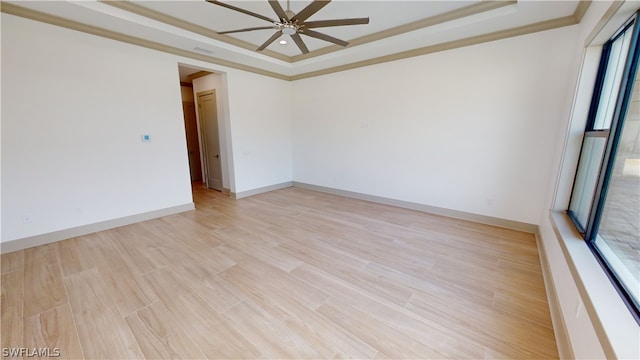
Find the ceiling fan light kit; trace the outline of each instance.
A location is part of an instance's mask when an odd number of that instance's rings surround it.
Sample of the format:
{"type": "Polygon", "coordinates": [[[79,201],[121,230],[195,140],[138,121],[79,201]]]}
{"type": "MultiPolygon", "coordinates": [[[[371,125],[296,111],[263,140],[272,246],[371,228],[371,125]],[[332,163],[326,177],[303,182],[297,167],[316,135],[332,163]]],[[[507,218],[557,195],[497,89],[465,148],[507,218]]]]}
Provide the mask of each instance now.
{"type": "Polygon", "coordinates": [[[217,0],[204,0],[210,3],[270,22],[272,26],[255,27],[219,32],[219,34],[225,34],[270,29],[275,29],[276,31],[269,39],[256,49],[256,51],[262,51],[282,35],[282,34],[289,35],[296,44],[303,54],[310,52],[300,35],[304,35],[336,44],[345,47],[349,44],[348,42],[313,30],[310,30],[313,28],[368,24],[369,18],[334,19],[305,22],[306,20],[325,6],[329,4],[331,0],[314,0],[297,14],[291,11],[289,5],[289,0],[287,2],[287,10],[285,11],[277,0],[267,0],[277,16],[278,20],[273,19],[217,0]]]}
{"type": "Polygon", "coordinates": [[[288,35],[292,35],[296,34],[299,30],[299,29],[296,25],[292,24],[282,24],[282,25],[278,27],[281,27],[280,31],[284,34],[288,35]]]}

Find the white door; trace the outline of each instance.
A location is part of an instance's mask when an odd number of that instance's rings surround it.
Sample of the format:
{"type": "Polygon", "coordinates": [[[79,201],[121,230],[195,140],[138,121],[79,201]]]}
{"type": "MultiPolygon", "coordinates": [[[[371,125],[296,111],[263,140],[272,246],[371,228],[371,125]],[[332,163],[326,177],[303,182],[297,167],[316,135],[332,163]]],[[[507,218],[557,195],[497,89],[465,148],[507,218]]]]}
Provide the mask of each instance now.
{"type": "Polygon", "coordinates": [[[205,163],[205,173],[206,187],[220,191],[222,190],[222,170],[220,152],[220,145],[217,112],[216,94],[214,90],[209,90],[197,94],[198,100],[198,104],[199,116],[201,124],[205,163]]]}

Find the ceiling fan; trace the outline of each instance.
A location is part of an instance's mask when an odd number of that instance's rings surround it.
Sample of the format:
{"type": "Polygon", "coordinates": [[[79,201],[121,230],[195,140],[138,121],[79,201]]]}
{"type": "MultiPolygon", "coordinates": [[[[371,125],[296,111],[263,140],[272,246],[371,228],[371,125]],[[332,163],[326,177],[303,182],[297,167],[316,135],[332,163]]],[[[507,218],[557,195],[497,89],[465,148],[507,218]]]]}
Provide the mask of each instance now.
{"type": "Polygon", "coordinates": [[[287,0],[287,10],[285,11],[277,0],[267,0],[277,16],[277,20],[215,0],[206,0],[207,2],[246,14],[272,23],[272,26],[255,27],[219,32],[219,34],[225,34],[270,29],[275,29],[276,31],[271,37],[256,49],[256,51],[262,51],[283,34],[289,35],[303,53],[310,53],[300,35],[304,35],[330,42],[344,47],[350,43],[311,29],[315,28],[365,24],[369,24],[369,18],[334,19],[330,20],[305,21],[310,17],[328,4],[332,0],[315,0],[297,14],[290,10],[290,1],[287,0]]]}

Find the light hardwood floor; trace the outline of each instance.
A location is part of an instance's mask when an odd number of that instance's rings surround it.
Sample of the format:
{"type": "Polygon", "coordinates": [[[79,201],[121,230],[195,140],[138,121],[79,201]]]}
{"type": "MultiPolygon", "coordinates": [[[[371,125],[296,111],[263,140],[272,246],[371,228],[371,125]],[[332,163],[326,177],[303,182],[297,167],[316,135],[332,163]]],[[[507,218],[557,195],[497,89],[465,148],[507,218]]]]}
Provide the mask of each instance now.
{"type": "Polygon", "coordinates": [[[193,188],[197,210],[2,255],[1,347],[59,347],[62,358],[273,358],[284,359],[373,358],[379,359],[504,358],[548,359],[558,358],[534,235],[291,187],[236,201],[197,185],[193,188]]]}

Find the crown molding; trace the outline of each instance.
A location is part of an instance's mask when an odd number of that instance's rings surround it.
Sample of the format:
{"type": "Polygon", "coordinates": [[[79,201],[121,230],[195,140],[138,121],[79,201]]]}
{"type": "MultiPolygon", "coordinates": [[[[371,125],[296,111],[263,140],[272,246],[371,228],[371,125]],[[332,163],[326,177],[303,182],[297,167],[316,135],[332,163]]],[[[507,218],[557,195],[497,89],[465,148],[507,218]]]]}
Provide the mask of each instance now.
{"type": "Polygon", "coordinates": [[[565,17],[548,20],[519,27],[452,41],[410,50],[352,63],[302,74],[291,76],[289,80],[296,80],[329,74],[342,71],[393,61],[459,48],[508,38],[577,24],[573,15],[570,15],[565,17]]]}
{"type": "MultiPolygon", "coordinates": [[[[101,3],[129,12],[179,28],[216,40],[220,41],[255,52],[256,45],[238,39],[227,35],[218,34],[217,32],[208,28],[185,21],[160,12],[155,11],[140,5],[127,1],[97,0],[101,3]]],[[[281,54],[271,50],[266,49],[261,52],[265,55],[284,61],[291,62],[291,57],[281,54]]]]}
{"type": "Polygon", "coordinates": [[[581,22],[584,15],[590,6],[592,1],[590,0],[581,0],[576,8],[573,15],[576,19],[576,23],[580,23],[581,22]]]}
{"type": "MultiPolygon", "coordinates": [[[[254,73],[282,80],[293,81],[397,60],[503,39],[578,24],[590,6],[591,1],[581,1],[572,15],[490,33],[396,53],[325,69],[290,76],[250,66],[240,64],[230,61],[185,50],[92,26],[29,9],[11,3],[1,2],[0,12],[58,26],[147,48],[213,64],[254,73]]],[[[362,44],[428,26],[462,17],[481,12],[479,8],[474,8],[477,4],[462,9],[438,16],[366,36],[353,41],[357,44],[362,44]]],[[[492,1],[482,5],[488,7],[497,6],[493,3],[504,3],[511,5],[516,1],[492,1]]],[[[109,1],[108,4],[119,3],[116,7],[125,8],[121,6],[122,1],[109,1]]],[[[324,51],[331,52],[336,50],[329,51],[324,48],[315,52],[324,51]]]]}
{"type": "MultiPolygon", "coordinates": [[[[349,41],[348,47],[357,46],[428,27],[508,6],[516,4],[518,0],[492,0],[485,1],[431,17],[364,36],[349,41]]],[[[215,31],[165,14],[128,1],[98,0],[102,3],[157,21],[189,31],[220,41],[253,51],[256,49],[256,45],[243,41],[231,36],[219,34],[215,31]]],[[[304,54],[300,54],[292,57],[267,49],[261,51],[262,54],[291,63],[335,52],[346,48],[338,45],[332,45],[304,54]]]]}
{"type": "MultiPolygon", "coordinates": [[[[353,47],[381,40],[387,38],[407,33],[413,31],[456,20],[475,15],[489,11],[516,4],[518,0],[509,0],[507,1],[485,1],[431,17],[378,32],[354,39],[349,41],[348,47],[353,47]]],[[[292,62],[303,60],[338,51],[345,48],[338,45],[332,45],[311,52],[306,54],[300,54],[292,57],[292,62]]]]}
{"type": "Polygon", "coordinates": [[[265,70],[255,67],[240,64],[230,61],[214,57],[192,52],[166,45],[124,34],[73,21],[19,6],[9,3],[1,2],[0,12],[4,13],[77,31],[143,47],[188,58],[236,69],[242,70],[262,75],[284,80],[290,80],[289,76],[265,70]]]}

